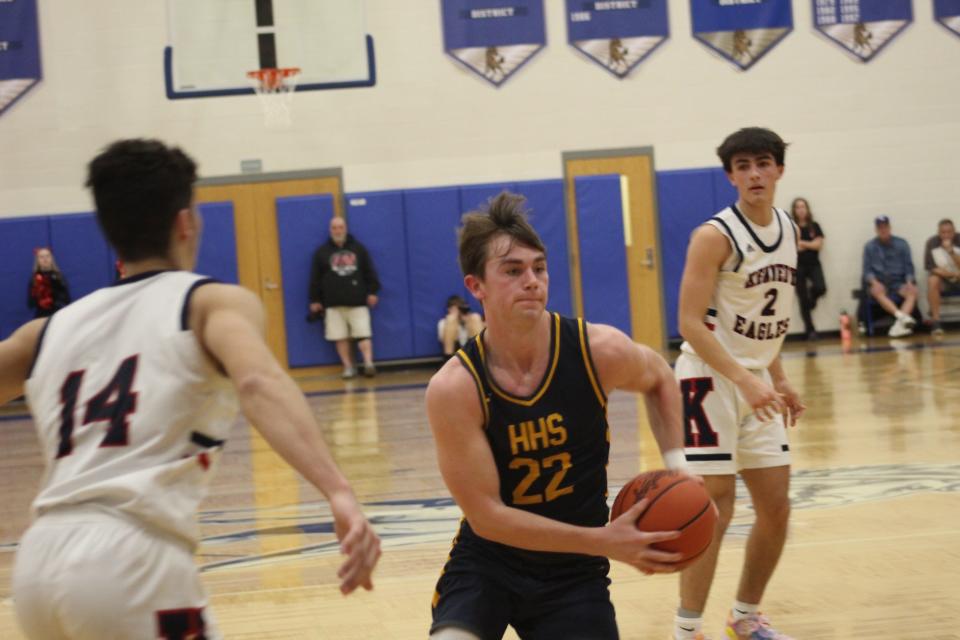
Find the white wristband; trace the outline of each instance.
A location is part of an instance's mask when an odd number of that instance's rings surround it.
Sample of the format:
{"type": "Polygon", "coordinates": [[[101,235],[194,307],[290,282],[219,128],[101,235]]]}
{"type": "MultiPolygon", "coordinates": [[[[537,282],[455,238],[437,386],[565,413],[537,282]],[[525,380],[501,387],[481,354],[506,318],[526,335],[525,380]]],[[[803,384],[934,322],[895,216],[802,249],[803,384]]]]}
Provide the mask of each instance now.
{"type": "Polygon", "coordinates": [[[662,456],[666,469],[686,472],[688,469],[688,464],[683,449],[675,448],[662,453],[662,456]]]}

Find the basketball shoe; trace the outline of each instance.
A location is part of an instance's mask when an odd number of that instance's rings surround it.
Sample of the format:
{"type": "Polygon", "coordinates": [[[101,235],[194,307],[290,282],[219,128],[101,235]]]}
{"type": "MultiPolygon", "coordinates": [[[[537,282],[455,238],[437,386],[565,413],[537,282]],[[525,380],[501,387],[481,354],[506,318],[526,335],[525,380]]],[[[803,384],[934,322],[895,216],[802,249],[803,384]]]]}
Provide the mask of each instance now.
{"type": "Polygon", "coordinates": [[[759,613],[755,613],[735,622],[732,615],[728,616],[726,627],[726,635],[729,640],[793,640],[792,638],[773,629],[766,617],[759,613]]]}

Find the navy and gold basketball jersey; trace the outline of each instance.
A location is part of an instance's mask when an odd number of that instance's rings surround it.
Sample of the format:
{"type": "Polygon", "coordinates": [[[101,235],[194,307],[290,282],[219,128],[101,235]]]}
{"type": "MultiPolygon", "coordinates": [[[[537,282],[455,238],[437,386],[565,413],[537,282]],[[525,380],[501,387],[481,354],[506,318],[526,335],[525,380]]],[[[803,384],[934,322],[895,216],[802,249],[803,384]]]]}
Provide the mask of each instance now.
{"type": "MultiPolygon", "coordinates": [[[[592,362],[584,321],[552,314],[549,361],[543,380],[530,397],[517,397],[498,387],[487,369],[482,332],[456,354],[473,377],[479,392],[485,420],[484,428],[498,470],[501,498],[506,505],[570,524],[582,526],[604,526],[608,520],[606,467],[609,453],[609,430],[606,418],[606,400],[592,362]]],[[[514,550],[524,556],[533,555],[546,559],[568,555],[514,550]]],[[[459,536],[480,539],[465,520],[459,536]]]]}

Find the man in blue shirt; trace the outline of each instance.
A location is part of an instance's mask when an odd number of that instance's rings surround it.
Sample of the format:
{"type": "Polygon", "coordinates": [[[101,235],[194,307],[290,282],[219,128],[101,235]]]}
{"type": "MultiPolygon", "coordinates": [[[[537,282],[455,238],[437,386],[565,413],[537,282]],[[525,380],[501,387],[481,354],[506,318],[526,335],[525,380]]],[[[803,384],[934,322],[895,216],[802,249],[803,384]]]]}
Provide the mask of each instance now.
{"type": "Polygon", "coordinates": [[[875,218],[876,237],[865,244],[863,255],[863,274],[864,286],[883,309],[896,318],[888,333],[889,337],[901,337],[912,334],[915,321],[911,315],[917,298],[917,289],[911,251],[907,242],[902,238],[892,235],[889,216],[882,215],[875,218]],[[899,308],[890,297],[890,292],[896,294],[902,301],[899,308]]]}

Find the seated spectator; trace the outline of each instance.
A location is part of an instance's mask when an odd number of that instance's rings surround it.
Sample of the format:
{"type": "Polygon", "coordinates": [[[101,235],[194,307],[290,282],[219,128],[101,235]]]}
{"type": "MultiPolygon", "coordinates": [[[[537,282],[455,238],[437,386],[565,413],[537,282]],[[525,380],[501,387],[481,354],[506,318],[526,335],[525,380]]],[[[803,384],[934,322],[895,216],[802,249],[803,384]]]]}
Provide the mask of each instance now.
{"type": "Polygon", "coordinates": [[[484,322],[480,314],[472,311],[467,303],[461,296],[453,295],[446,300],[446,316],[440,319],[437,326],[438,338],[443,346],[443,352],[446,357],[452,356],[456,350],[462,347],[472,338],[480,333],[484,328],[484,322]]]}
{"type": "Polygon", "coordinates": [[[887,334],[891,337],[903,337],[911,334],[916,321],[911,315],[916,303],[917,291],[910,247],[904,239],[892,235],[890,220],[888,216],[882,215],[875,218],[876,237],[865,244],[863,254],[863,276],[864,288],[886,312],[895,317],[895,322],[887,334]],[[902,301],[899,307],[891,300],[891,293],[897,295],[902,301]]]}
{"type": "Polygon", "coordinates": [[[932,322],[932,335],[939,336],[943,334],[940,316],[942,294],[960,294],[960,239],[955,232],[954,223],[949,219],[943,219],[938,224],[938,234],[929,239],[926,246],[924,260],[928,276],[928,297],[932,322]]]}
{"type": "Polygon", "coordinates": [[[57,265],[50,249],[42,247],[34,250],[35,258],[33,271],[28,288],[28,307],[35,310],[35,318],[48,317],[71,302],[71,298],[66,280],[57,265]]]}

